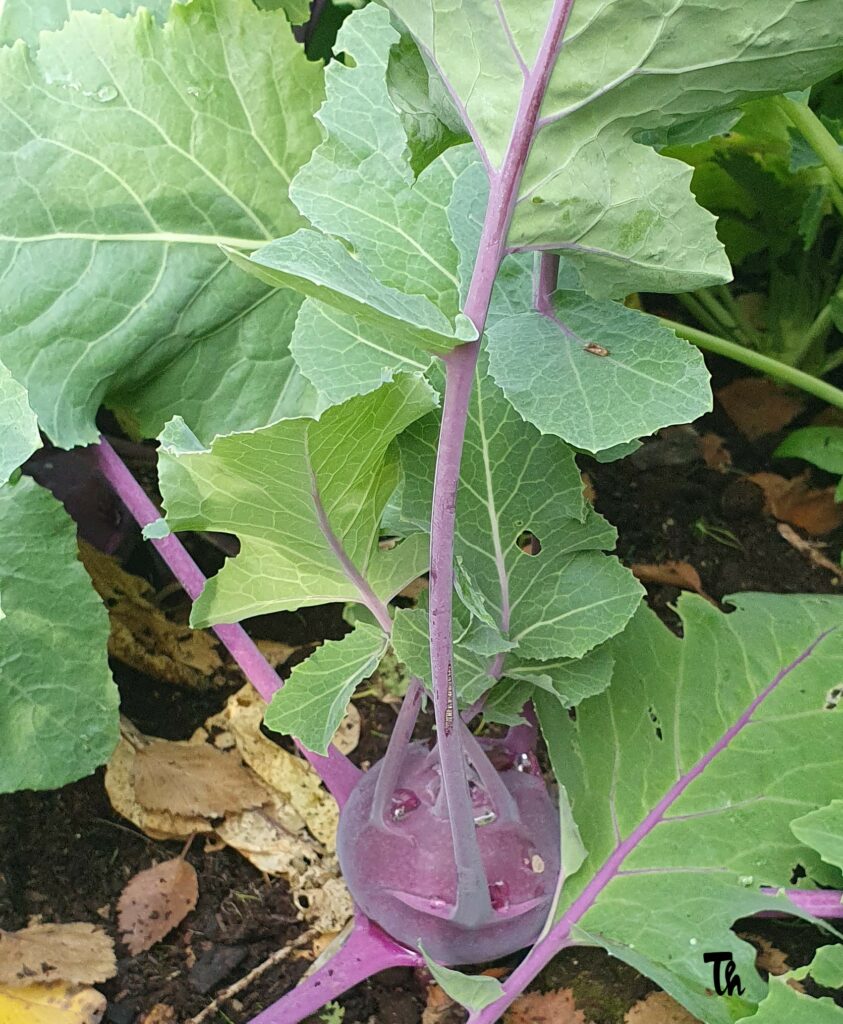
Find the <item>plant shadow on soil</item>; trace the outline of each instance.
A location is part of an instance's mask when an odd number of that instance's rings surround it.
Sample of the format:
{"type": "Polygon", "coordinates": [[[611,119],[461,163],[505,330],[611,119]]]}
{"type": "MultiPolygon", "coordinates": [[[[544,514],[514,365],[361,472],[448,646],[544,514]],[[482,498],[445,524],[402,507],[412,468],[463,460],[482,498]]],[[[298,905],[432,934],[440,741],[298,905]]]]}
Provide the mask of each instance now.
{"type": "MultiPolygon", "coordinates": [[[[741,437],[721,408],[694,424],[698,434],[713,432],[723,437],[733,459],[733,472],[722,474],[708,468],[694,446],[646,444],[640,455],[609,466],[581,460],[595,486],[597,507],[619,530],[618,552],[625,562],[688,561],[698,570],[705,590],[714,598],[740,591],[835,593],[839,588],[829,572],[815,567],[781,538],[752,486],[739,478],[743,472],[802,470],[770,457],[783,434],[771,435],[751,444],[741,437]]],[[[179,854],[182,844],[153,841],[112,812],[100,772],[53,793],[23,793],[0,797],[0,928],[20,929],[35,915],[47,922],[87,921],[100,924],[116,936],[115,903],[128,878],[155,862],[179,854]]],[[[156,1002],[172,1006],[177,1024],[200,1012],[219,989],[242,976],[303,930],[284,880],[263,875],[231,849],[208,850],[199,836],[187,856],[199,874],[199,904],[180,927],[147,952],[132,958],[118,945],[118,974],[101,988],[108,998],[106,1024],[136,1024],[156,1002]]],[[[559,956],[536,981],[538,990],[572,987],[578,1007],[593,1024],[622,1024],[626,1010],[655,986],[632,969],[594,949],[572,949],[559,956]]],[[[226,691],[198,694],[181,691],[115,664],[125,714],[145,733],[182,740],[225,702],[226,691]]],[[[343,1000],[345,1024],[419,1024],[424,1006],[424,979],[410,970],[390,970],[358,987],[343,1000]]],[[[207,1024],[243,1024],[290,989],[309,966],[306,959],[293,957],[267,971],[207,1024]]],[[[338,606],[296,614],[285,613],[253,620],[248,626],[255,635],[298,645],[341,636],[345,629],[338,606]]],[[[824,938],[817,928],[795,921],[753,921],[743,929],[766,937],[787,954],[793,967],[806,962],[824,938]]],[[[370,762],[382,755],[395,712],[371,697],[358,702],[363,729],[355,759],[370,762]]],[[[673,629],[678,625],[671,606],[679,594],[675,587],[648,586],[648,601],[673,629]]],[[[139,544],[126,565],[161,588],[169,579],[139,544]]],[[[219,568],[220,554],[194,539],[190,546],[208,572],[219,568]]],[[[843,530],[826,537],[828,558],[839,559],[843,530]]],[[[734,370],[713,362],[716,377],[734,376],[734,370]]],[[[795,425],[805,422],[819,409],[813,405],[795,425]]],[[[464,1017],[457,1013],[442,1024],[455,1024],[464,1017]]],[[[816,483],[830,480],[816,472],[816,483]]]]}

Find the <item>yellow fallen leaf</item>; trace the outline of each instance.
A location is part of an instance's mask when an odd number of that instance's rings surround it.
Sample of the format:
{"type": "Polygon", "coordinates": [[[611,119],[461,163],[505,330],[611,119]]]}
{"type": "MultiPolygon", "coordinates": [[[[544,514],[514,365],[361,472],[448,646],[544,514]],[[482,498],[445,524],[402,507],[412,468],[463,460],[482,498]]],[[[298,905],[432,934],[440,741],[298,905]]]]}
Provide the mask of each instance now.
{"type": "Polygon", "coordinates": [[[0,1024],[99,1024],[104,1014],[107,1004],[105,996],[93,989],[73,987],[58,983],[49,985],[34,985],[16,988],[0,987],[0,1024]]]}

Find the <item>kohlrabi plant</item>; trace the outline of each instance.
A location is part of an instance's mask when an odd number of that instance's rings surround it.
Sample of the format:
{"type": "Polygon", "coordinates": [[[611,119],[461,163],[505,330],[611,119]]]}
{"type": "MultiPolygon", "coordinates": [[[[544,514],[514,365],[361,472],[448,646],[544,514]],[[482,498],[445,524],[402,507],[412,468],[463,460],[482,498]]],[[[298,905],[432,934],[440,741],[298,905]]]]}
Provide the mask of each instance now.
{"type": "Polygon", "coordinates": [[[601,946],[647,974],[707,1023],[722,1024],[792,998],[760,980],[750,946],[730,931],[736,918],[761,912],[840,917],[843,876],[812,816],[838,823],[843,729],[834,697],[843,667],[840,599],[741,595],[727,616],[695,596],[679,602],[684,637],[675,637],[641,603],[641,586],[610,553],[616,534],[586,501],[574,453],[617,459],[661,426],[693,419],[711,407],[707,373],[698,351],[656,320],[616,301],[637,290],[676,292],[720,285],[731,273],[711,216],[692,199],[689,167],[649,146],[678,128],[684,141],[706,140],[739,103],[811,85],[843,65],[843,34],[835,0],[619,0],[389,0],[349,14],[326,67],[308,59],[289,28],[309,13],[297,0],[268,12],[246,0],[198,0],[140,8],[131,0],[43,5],[6,0],[0,70],[2,376],[0,591],[2,789],[56,786],[104,761],[116,737],[116,701],[105,663],[105,618],[72,557],[71,527],[54,499],[16,471],[44,433],[59,447],[98,443],[99,469],[194,601],[192,625],[213,627],[269,704],[266,724],[293,736],[342,807],[337,849],[358,912],[352,933],[335,957],[255,1022],[296,1024],[378,969],[425,964],[471,1011],[472,1024],[491,1024],[559,949],[576,943],[601,946]],[[412,679],[383,759],[362,774],[330,742],[351,695],[392,649],[412,679]],[[352,629],[296,666],[284,688],[239,623],[252,615],[340,601],[352,629]],[[166,521],[94,423],[103,404],[133,438],[160,437],[159,476],[166,521]],[[176,536],[182,530],[235,534],[240,552],[207,582],[176,536]],[[713,992],[708,951],[730,950],[744,983],[740,995],[713,992]],[[532,947],[504,984],[451,969],[532,947]],[[429,590],[418,607],[396,609],[392,598],[429,571],[429,590]],[[412,739],[423,701],[433,705],[435,734],[412,739]],[[556,781],[549,788],[536,753],[540,729],[556,781]],[[477,717],[507,727],[493,740],[471,729],[477,717]]]}

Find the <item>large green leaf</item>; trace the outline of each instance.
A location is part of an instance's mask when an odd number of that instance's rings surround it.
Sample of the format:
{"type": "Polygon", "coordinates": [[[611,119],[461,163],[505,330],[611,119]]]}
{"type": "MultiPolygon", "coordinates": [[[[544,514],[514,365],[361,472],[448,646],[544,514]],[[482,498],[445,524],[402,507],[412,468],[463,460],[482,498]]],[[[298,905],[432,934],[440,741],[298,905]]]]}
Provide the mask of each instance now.
{"type": "Polygon", "coordinates": [[[338,641],[327,641],[303,662],[294,667],[289,679],[274,696],[265,714],[266,724],[273,730],[295,736],[310,750],[326,756],[330,742],[344,716],[348,702],[356,686],[374,672],[386,651],[388,638],[380,628],[361,622],[350,634],[338,641]]]}
{"type": "MultiPolygon", "coordinates": [[[[729,278],[729,267],[715,235],[713,218],[690,199],[690,169],[634,141],[638,133],[693,121],[757,95],[806,86],[841,67],[843,49],[837,0],[728,0],[715,4],[676,0],[650,0],[640,8],[601,0],[576,0],[539,114],[539,120],[516,203],[508,241],[512,246],[560,249],[583,270],[588,289],[604,295],[634,290],[685,290],[729,278]]],[[[529,83],[549,24],[563,17],[561,0],[470,0],[457,4],[450,0],[387,0],[423,50],[438,67],[492,173],[499,171],[515,125],[525,83],[529,83]]]]}
{"type": "MultiPolygon", "coordinates": [[[[481,359],[471,401],[457,502],[456,552],[485,601],[501,634],[516,646],[519,656],[526,658],[577,658],[623,629],[640,600],[641,587],[617,561],[602,554],[614,545],[615,531],[585,503],[580,475],[569,447],[552,437],[544,437],[522,420],[484,371],[481,359]],[[526,530],[540,541],[541,552],[530,556],[517,541],[526,530]]],[[[439,428],[439,415],[430,415],[411,426],[400,439],[403,469],[402,514],[405,520],[425,529],[429,521],[436,444],[439,428]]]]}
{"type": "Polygon", "coordinates": [[[37,45],[39,32],[60,29],[66,22],[73,11],[87,11],[93,13],[108,11],[118,16],[133,14],[142,6],[157,18],[163,21],[171,7],[171,0],[36,0],[5,0],[0,7],[0,44],[10,44],[21,38],[31,46],[37,45]]]}
{"type": "Polygon", "coordinates": [[[108,616],[76,555],[75,527],[57,500],[27,477],[0,487],[0,649],[0,792],[58,787],[88,774],[108,759],[118,739],[118,695],[107,664],[108,616]]]}
{"type": "MultiPolygon", "coordinates": [[[[76,11],[62,31],[43,34],[34,55],[21,43],[0,52],[0,178],[3,190],[0,218],[0,301],[10,312],[0,346],[0,356],[27,390],[42,427],[62,447],[92,441],[97,435],[93,417],[101,401],[111,402],[145,433],[160,427],[163,416],[194,411],[202,397],[212,394],[224,429],[255,424],[249,408],[254,403],[264,415],[289,375],[288,328],[301,300],[297,295],[270,289],[239,273],[219,250],[219,242],[246,252],[304,223],[287,196],[288,183],[319,140],[313,115],[323,96],[321,66],[307,61],[283,14],[260,13],[248,0],[193,0],[174,6],[163,28],[145,10],[125,19],[76,11]],[[144,389],[159,387],[174,401],[167,411],[144,389]],[[264,350],[255,352],[254,337],[263,337],[264,350]]],[[[205,437],[214,432],[211,408],[198,426],[205,437]]]]}
{"type": "Polygon", "coordinates": [[[397,459],[388,447],[395,436],[436,404],[431,388],[418,377],[405,374],[371,394],[354,398],[325,412],[319,420],[300,418],[283,420],[262,429],[217,438],[205,451],[177,420],[170,423],[162,436],[160,482],[169,524],[174,530],[212,530],[237,534],[242,550],[208,583],[193,607],[193,625],[231,622],[260,613],[336,601],[386,601],[427,568],[429,543],[423,533],[408,537],[392,551],[379,550],[379,519],[399,477],[397,459]]]}
{"type": "Polygon", "coordinates": [[[813,850],[794,839],[789,827],[794,816],[827,804],[839,791],[838,778],[843,765],[843,721],[826,710],[827,693],[843,672],[843,635],[838,630],[842,606],[839,598],[752,594],[729,599],[738,608],[727,616],[696,596],[683,595],[679,603],[685,639],[678,639],[643,606],[624,633],[610,643],[616,660],[612,687],[579,705],[573,721],[556,702],[539,691],[535,700],[555,772],[568,793],[588,856],[581,869],[564,885],[553,942],[567,937],[597,943],[646,970],[708,1024],[730,1021],[727,1002],[711,994],[711,965],[704,962],[703,952],[728,949],[733,953],[749,999],[760,1000],[765,990],[754,968],[754,950],[729,930],[733,921],[779,901],[758,891],[760,886],[787,887],[798,864],[807,872],[806,882],[830,883],[835,875],[813,850]]]}
{"type": "Polygon", "coordinates": [[[12,472],[20,466],[41,444],[36,418],[29,405],[25,389],[13,378],[4,364],[0,361],[0,488],[7,481],[12,472]]]}
{"type": "Polygon", "coordinates": [[[843,800],[835,800],[825,806],[796,819],[791,822],[791,830],[798,839],[818,852],[824,861],[843,870],[843,800]]]}

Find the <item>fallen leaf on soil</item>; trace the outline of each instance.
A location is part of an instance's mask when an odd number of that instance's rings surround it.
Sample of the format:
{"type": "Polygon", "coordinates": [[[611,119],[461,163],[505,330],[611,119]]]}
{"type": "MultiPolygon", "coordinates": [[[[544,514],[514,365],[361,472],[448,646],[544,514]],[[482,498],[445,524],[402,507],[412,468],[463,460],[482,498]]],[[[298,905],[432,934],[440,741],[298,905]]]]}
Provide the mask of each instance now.
{"type": "Polygon", "coordinates": [[[693,591],[717,607],[717,602],[704,591],[698,572],[693,566],[686,562],[678,561],[667,561],[662,563],[654,564],[639,563],[631,565],[631,571],[641,582],[673,586],[693,591]]]}
{"type": "Polygon", "coordinates": [[[124,571],[117,560],[82,542],[80,546],[80,556],[97,591],[108,609],[110,621],[109,653],[122,662],[157,679],[183,686],[199,688],[218,687],[227,682],[216,638],[210,633],[170,621],[154,601],[154,590],[147,581],[124,571]]]}
{"type": "Polygon", "coordinates": [[[720,473],[727,473],[732,464],[732,457],[725,445],[725,440],[717,434],[708,433],[699,437],[698,442],[705,464],[708,468],[720,473]]]}
{"type": "Polygon", "coordinates": [[[652,992],[638,1002],[628,1011],[624,1017],[625,1024],[698,1024],[697,1018],[693,1017],[689,1012],[665,992],[652,992]]]}
{"type": "Polygon", "coordinates": [[[361,730],[361,720],[359,712],[353,703],[349,703],[345,714],[332,739],[333,745],[343,754],[347,755],[356,749],[359,742],[361,730]]]}
{"type": "Polygon", "coordinates": [[[400,591],[398,596],[404,597],[414,601],[418,600],[421,595],[428,587],[429,583],[427,577],[420,577],[413,581],[400,591]]]}
{"type": "Polygon", "coordinates": [[[843,566],[835,563],[819,550],[826,544],[809,541],[799,536],[793,528],[785,523],[778,523],[777,531],[783,539],[801,554],[805,555],[813,564],[830,572],[838,579],[843,579],[843,566]]]}
{"type": "Polygon", "coordinates": [[[122,735],[106,769],[105,787],[114,811],[133,823],[147,835],[155,839],[185,839],[196,833],[212,832],[212,824],[205,817],[180,815],[167,811],[154,811],[143,807],[137,798],[134,785],[134,767],[137,749],[122,735]]]}
{"type": "Polygon", "coordinates": [[[172,1006],[160,1003],[156,1003],[146,1014],[141,1017],[139,1024],[176,1024],[175,1012],[172,1006]]]}
{"type": "Polygon", "coordinates": [[[92,988],[70,987],[60,983],[48,985],[35,985],[19,988],[7,988],[0,986],[0,1024],[100,1024],[107,1005],[106,997],[92,988]]]}
{"type": "Polygon", "coordinates": [[[422,1014],[421,1024],[461,1024],[464,1018],[464,1012],[461,1007],[450,998],[438,984],[432,984],[427,987],[426,998],[426,1004],[422,1014]]]}
{"type": "Polygon", "coordinates": [[[122,892],[117,904],[118,924],[122,939],[133,956],[150,948],[184,920],[188,913],[195,908],[198,898],[198,881],[195,870],[189,863],[178,857],[140,872],[131,879],[122,892]]]}
{"type": "Polygon", "coordinates": [[[92,984],[105,981],[116,973],[116,965],[113,940],[97,926],[86,923],[35,924],[16,932],[0,932],[0,985],[29,986],[42,983],[63,982],[71,984],[92,984]]]}
{"type": "Polygon", "coordinates": [[[227,745],[233,736],[235,745],[243,760],[283,801],[288,808],[296,813],[312,835],[330,851],[334,850],[338,815],[338,808],[335,800],[323,789],[316,773],[304,759],[285,750],[264,735],[260,728],[266,704],[250,685],[246,685],[229,698],[223,711],[207,720],[204,728],[212,738],[215,745],[227,745]]]}
{"type": "Polygon", "coordinates": [[[761,936],[749,933],[739,933],[741,938],[752,943],[756,948],[756,967],[760,970],[766,971],[768,974],[777,976],[787,973],[791,968],[786,954],[773,945],[770,941],[761,936]]]}
{"type": "Polygon", "coordinates": [[[800,399],[792,396],[769,379],[750,377],[736,380],[717,391],[716,396],[720,404],[743,435],[751,441],[783,429],[804,409],[805,403],[800,399]]]}
{"type": "Polygon", "coordinates": [[[576,1008],[573,994],[570,989],[560,989],[544,993],[528,993],[517,998],[504,1017],[504,1024],[586,1024],[586,1019],[582,1011],[576,1008]]]}
{"type": "Polygon", "coordinates": [[[760,487],[765,497],[765,510],[779,520],[801,528],[813,535],[821,535],[830,532],[843,524],[843,506],[836,504],[834,497],[834,487],[811,489],[807,483],[808,472],[790,480],[773,473],[761,472],[747,476],[748,480],[760,487]]]}
{"type": "Polygon", "coordinates": [[[267,791],[244,766],[237,754],[227,754],[206,743],[193,743],[156,740],[136,752],[134,763],[134,781],[136,797],[143,806],[154,811],[167,810],[175,814],[216,818],[228,813],[258,807],[268,799],[267,791]]]}

